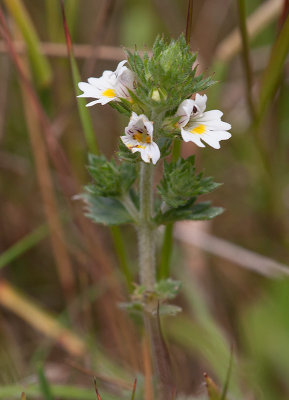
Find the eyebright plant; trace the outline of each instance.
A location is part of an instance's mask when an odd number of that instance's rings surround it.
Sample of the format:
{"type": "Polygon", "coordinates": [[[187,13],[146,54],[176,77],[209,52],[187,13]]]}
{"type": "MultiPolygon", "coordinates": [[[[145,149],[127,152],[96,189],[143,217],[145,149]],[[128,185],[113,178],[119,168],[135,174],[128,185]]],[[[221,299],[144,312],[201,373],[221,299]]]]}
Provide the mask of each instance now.
{"type": "Polygon", "coordinates": [[[199,201],[199,197],[212,191],[219,185],[210,178],[196,172],[193,156],[184,159],[180,157],[177,161],[168,161],[174,141],[190,141],[201,147],[205,147],[205,143],[215,149],[220,149],[220,141],[229,139],[231,125],[221,120],[223,113],[218,110],[206,110],[207,96],[198,94],[215,83],[211,78],[196,74],[196,53],[191,52],[182,35],[178,40],[171,40],[168,44],[160,37],[156,39],[151,55],[145,53],[142,58],[137,51],[127,51],[128,59],[120,62],[115,71],[104,71],[100,78],[89,78],[87,82],[79,82],[79,88],[84,92],[79,96],[95,99],[86,105],[109,104],[118,111],[129,116],[128,124],[120,138],[118,153],[118,160],[108,160],[102,155],[90,155],[88,161],[88,169],[92,179],[82,196],[86,203],[86,215],[95,222],[109,225],[134,224],[138,230],[140,259],[140,283],[148,290],[155,290],[155,242],[154,237],[158,226],[181,220],[200,220],[211,219],[223,212],[221,207],[212,207],[210,202],[199,201]],[[153,168],[165,158],[162,178],[154,193],[153,189],[153,168]]]}
{"type": "Polygon", "coordinates": [[[178,282],[168,279],[156,282],[156,257],[155,253],[156,233],[159,226],[173,223],[179,220],[209,220],[224,212],[221,207],[212,207],[209,201],[200,201],[200,196],[209,193],[219,186],[211,177],[206,177],[195,168],[193,155],[185,159],[180,157],[175,161],[171,161],[172,146],[175,141],[193,142],[200,147],[207,145],[215,149],[220,149],[220,141],[229,139],[231,125],[221,120],[223,113],[218,110],[206,110],[207,96],[199,94],[215,83],[210,77],[205,78],[201,75],[197,75],[196,54],[191,52],[183,36],[177,40],[172,40],[168,43],[162,38],[156,38],[151,55],[145,53],[142,58],[137,51],[127,51],[127,60],[121,61],[114,72],[105,70],[100,78],[89,78],[87,82],[80,82],[79,87],[83,93],[79,96],[94,99],[86,105],[108,104],[129,118],[127,126],[121,134],[116,159],[108,160],[102,155],[89,155],[88,168],[92,181],[86,188],[82,197],[86,204],[86,215],[95,222],[110,225],[133,224],[136,228],[138,235],[139,265],[139,282],[134,291],[131,302],[121,304],[127,309],[143,313],[149,331],[153,330],[155,325],[151,320],[157,313],[172,315],[181,310],[177,307],[166,303],[176,296],[180,286],[178,282]],[[162,163],[162,178],[154,191],[154,168],[162,163]]]}

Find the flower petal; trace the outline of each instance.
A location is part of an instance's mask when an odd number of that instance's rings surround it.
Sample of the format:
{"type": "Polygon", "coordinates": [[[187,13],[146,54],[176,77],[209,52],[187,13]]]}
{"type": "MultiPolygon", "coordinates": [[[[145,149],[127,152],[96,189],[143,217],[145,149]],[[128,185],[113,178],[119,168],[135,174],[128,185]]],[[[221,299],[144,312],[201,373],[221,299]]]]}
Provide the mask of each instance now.
{"type": "Polygon", "coordinates": [[[115,71],[115,76],[117,77],[124,71],[128,69],[128,68],[123,65],[127,63],[127,60],[124,60],[120,62],[119,63],[115,71]]]}
{"type": "Polygon", "coordinates": [[[153,122],[151,121],[146,121],[145,120],[144,125],[147,130],[147,131],[151,138],[153,137],[153,122]]]}
{"type": "Polygon", "coordinates": [[[205,146],[201,141],[201,135],[195,134],[188,131],[184,129],[181,129],[181,135],[184,141],[187,142],[194,142],[197,146],[201,147],[205,147],[205,146]]]}
{"type": "Polygon", "coordinates": [[[201,134],[201,139],[212,147],[216,149],[219,149],[220,147],[219,141],[228,139],[231,137],[231,133],[226,131],[206,131],[202,136],[201,134]]]}
{"type": "Polygon", "coordinates": [[[189,121],[193,108],[195,104],[195,101],[191,99],[186,99],[188,100],[184,100],[179,106],[176,115],[181,117],[180,118],[178,122],[178,123],[180,127],[184,127],[189,121]]]}
{"type": "Polygon", "coordinates": [[[153,164],[156,164],[157,162],[160,158],[160,151],[158,145],[154,142],[153,142],[148,145],[147,144],[147,148],[150,154],[153,164]]]}
{"type": "Polygon", "coordinates": [[[99,90],[88,83],[84,82],[79,82],[78,85],[79,89],[83,91],[83,93],[82,94],[77,96],[78,97],[87,97],[98,98],[99,96],[99,90]]]}
{"type": "Polygon", "coordinates": [[[130,149],[131,149],[139,143],[131,137],[133,136],[127,135],[124,136],[121,136],[120,138],[125,145],[130,149]]]}
{"type": "Polygon", "coordinates": [[[200,113],[202,113],[204,112],[206,108],[207,96],[205,95],[200,95],[197,93],[195,97],[195,104],[199,109],[200,113]]]}

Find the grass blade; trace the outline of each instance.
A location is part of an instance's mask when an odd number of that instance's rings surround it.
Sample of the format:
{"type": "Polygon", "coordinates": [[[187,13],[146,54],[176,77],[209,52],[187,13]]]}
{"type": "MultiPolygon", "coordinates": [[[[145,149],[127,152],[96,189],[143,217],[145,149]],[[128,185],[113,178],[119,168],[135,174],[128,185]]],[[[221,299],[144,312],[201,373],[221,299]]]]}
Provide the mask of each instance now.
{"type": "MultiPolygon", "coordinates": [[[[91,153],[99,153],[98,146],[92,123],[88,108],[86,106],[86,101],[82,98],[77,99],[77,104],[78,110],[86,141],[88,149],[91,153]]],[[[66,18],[63,0],[60,0],[63,22],[68,54],[69,59],[70,63],[75,94],[81,94],[81,92],[78,88],[78,84],[81,80],[79,72],[76,61],[73,54],[72,43],[70,34],[66,18]]]]}
{"type": "Polygon", "coordinates": [[[28,234],[23,238],[9,248],[0,255],[0,269],[8,264],[31,248],[38,244],[42,240],[49,234],[49,230],[46,224],[39,227],[32,232],[28,234]]]}
{"type": "Polygon", "coordinates": [[[16,290],[6,281],[3,278],[0,282],[0,304],[20,317],[34,328],[59,344],[69,353],[73,356],[80,356],[84,354],[85,350],[85,344],[81,339],[57,321],[56,317],[48,313],[43,309],[36,305],[28,298],[16,290]]]}
{"type": "Polygon", "coordinates": [[[261,85],[259,102],[258,113],[257,117],[260,122],[265,112],[270,100],[273,96],[280,80],[282,74],[284,63],[288,54],[289,48],[289,15],[287,18],[279,35],[273,47],[269,61],[269,62],[264,72],[261,85]]]}
{"type": "Polygon", "coordinates": [[[133,389],[131,399],[132,400],[136,399],[135,398],[136,387],[137,383],[137,379],[135,377],[134,386],[133,384],[133,389]]]}
{"type": "Polygon", "coordinates": [[[54,398],[52,394],[50,386],[47,380],[42,366],[39,365],[37,369],[38,381],[40,390],[43,397],[43,400],[53,400],[54,398]]]}
{"type": "Polygon", "coordinates": [[[233,363],[233,350],[231,347],[231,350],[229,364],[226,379],[223,388],[221,398],[220,400],[226,400],[226,398],[230,381],[232,369],[233,363]]]}
{"type": "MultiPolygon", "coordinates": [[[[95,400],[95,394],[93,390],[82,387],[70,385],[58,385],[52,384],[50,386],[53,396],[58,399],[77,400],[95,400]]],[[[1,385],[0,390],[0,399],[6,400],[19,399],[19,394],[23,389],[23,385],[18,384],[14,385],[5,386],[1,385]]],[[[42,394],[39,385],[30,385],[25,388],[25,392],[29,400],[41,398],[42,394]]],[[[119,400],[121,396],[113,395],[107,392],[104,392],[104,396],[105,400],[119,400]]],[[[22,399],[20,400],[25,400],[25,397],[22,399]]]]}
{"type": "Polygon", "coordinates": [[[16,22],[22,34],[26,44],[29,56],[37,84],[41,87],[46,87],[50,84],[52,77],[51,69],[49,64],[46,58],[40,51],[40,43],[35,29],[32,21],[22,1],[23,0],[3,0],[7,8],[12,16],[16,22]]]}

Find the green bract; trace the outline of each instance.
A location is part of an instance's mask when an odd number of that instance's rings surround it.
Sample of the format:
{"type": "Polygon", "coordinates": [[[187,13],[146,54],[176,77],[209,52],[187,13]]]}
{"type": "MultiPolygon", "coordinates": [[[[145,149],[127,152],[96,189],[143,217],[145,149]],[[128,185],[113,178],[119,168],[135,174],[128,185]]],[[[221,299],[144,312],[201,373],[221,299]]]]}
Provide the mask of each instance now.
{"type": "Polygon", "coordinates": [[[111,197],[116,197],[127,191],[133,184],[136,178],[136,168],[135,164],[123,162],[118,166],[114,160],[109,161],[103,156],[89,155],[89,164],[88,169],[93,179],[93,183],[85,188],[91,193],[95,194],[96,196],[111,197]]]}
{"type": "Polygon", "coordinates": [[[196,170],[194,164],[195,160],[195,156],[191,156],[186,159],[181,158],[176,162],[164,163],[164,170],[163,177],[158,188],[158,190],[161,195],[163,200],[169,207],[174,208],[187,205],[193,201],[197,196],[208,193],[216,188],[221,184],[213,182],[212,177],[203,177],[203,173],[196,174],[196,170]]]}
{"type": "Polygon", "coordinates": [[[143,60],[136,50],[134,53],[128,52],[128,60],[131,70],[135,73],[137,82],[135,93],[131,94],[134,102],[143,106],[143,111],[150,115],[151,111],[172,115],[181,101],[188,98],[195,93],[206,89],[215,82],[209,77],[204,79],[202,75],[196,76],[196,67],[193,68],[197,55],[191,52],[183,35],[177,40],[172,40],[167,44],[163,38],[158,37],[155,42],[152,51],[152,56],[145,54],[143,60]]]}

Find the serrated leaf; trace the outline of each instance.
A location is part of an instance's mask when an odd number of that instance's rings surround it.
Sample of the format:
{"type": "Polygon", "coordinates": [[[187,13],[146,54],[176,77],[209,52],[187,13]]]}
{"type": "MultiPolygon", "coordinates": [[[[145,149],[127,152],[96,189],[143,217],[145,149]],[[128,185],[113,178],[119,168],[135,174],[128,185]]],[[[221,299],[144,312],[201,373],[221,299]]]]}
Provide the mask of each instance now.
{"type": "Polygon", "coordinates": [[[156,293],[159,299],[162,300],[172,299],[175,298],[179,291],[181,286],[181,282],[180,281],[176,281],[170,278],[162,280],[161,280],[156,283],[155,288],[156,293]]]}
{"type": "Polygon", "coordinates": [[[86,211],[85,215],[93,221],[93,222],[111,226],[125,224],[133,222],[132,218],[120,201],[114,198],[107,197],[95,196],[89,193],[86,193],[78,197],[80,197],[85,201],[86,205],[86,211]]]}
{"type": "Polygon", "coordinates": [[[194,164],[195,160],[194,156],[191,156],[186,159],[180,158],[175,162],[168,163],[164,162],[164,172],[163,177],[158,187],[158,190],[161,195],[163,201],[171,208],[177,208],[191,204],[193,199],[200,195],[208,193],[217,188],[220,184],[213,182],[212,177],[206,177],[204,178],[202,173],[196,174],[196,172],[194,164]]]}
{"type": "Polygon", "coordinates": [[[165,224],[170,223],[181,220],[208,220],[212,219],[221,214],[225,210],[221,207],[211,207],[209,202],[203,202],[194,205],[187,206],[171,209],[162,214],[158,214],[155,219],[157,224],[165,224]]]}
{"type": "Polygon", "coordinates": [[[172,116],[180,103],[198,91],[203,90],[214,82],[211,78],[205,78],[201,75],[196,77],[196,68],[192,68],[197,56],[197,54],[191,52],[187,44],[182,34],[178,39],[165,42],[163,38],[158,37],[153,45],[152,56],[145,55],[142,60],[137,51],[133,53],[128,51],[128,59],[129,65],[136,76],[136,90],[132,97],[135,104],[139,104],[145,110],[154,110],[156,114],[167,113],[172,116]],[[157,99],[155,95],[156,91],[158,94],[157,99]]]}
{"type": "Polygon", "coordinates": [[[90,154],[89,159],[88,171],[93,179],[93,182],[89,185],[85,187],[85,191],[96,196],[109,197],[120,197],[130,189],[137,177],[137,173],[136,164],[129,162],[123,162],[118,166],[114,160],[108,161],[105,156],[90,154]]]}

